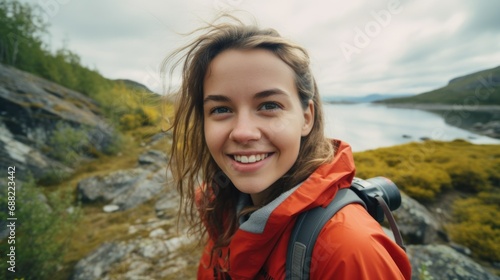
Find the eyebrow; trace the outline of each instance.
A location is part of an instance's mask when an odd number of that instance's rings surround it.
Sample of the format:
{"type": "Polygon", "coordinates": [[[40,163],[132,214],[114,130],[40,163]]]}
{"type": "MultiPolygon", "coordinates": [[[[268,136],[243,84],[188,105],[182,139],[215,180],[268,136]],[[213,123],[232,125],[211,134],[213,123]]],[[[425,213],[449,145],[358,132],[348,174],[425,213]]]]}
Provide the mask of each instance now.
{"type": "Polygon", "coordinates": [[[260,99],[275,95],[288,95],[286,92],[282,90],[277,88],[272,88],[274,89],[265,90],[258,93],[254,96],[254,99],[260,99]]]}
{"type": "Polygon", "coordinates": [[[226,97],[228,96],[220,95],[210,95],[206,97],[205,97],[203,101],[204,105],[205,104],[210,101],[221,102],[230,102],[230,98],[226,97]]]}
{"type": "MultiPolygon", "coordinates": [[[[281,90],[282,89],[273,88],[256,93],[253,99],[261,99],[266,98],[270,96],[277,95],[288,95],[285,91],[281,90]]],[[[221,102],[229,102],[232,100],[228,97],[223,95],[210,95],[206,97],[205,97],[203,101],[204,104],[210,101],[221,102]]]]}

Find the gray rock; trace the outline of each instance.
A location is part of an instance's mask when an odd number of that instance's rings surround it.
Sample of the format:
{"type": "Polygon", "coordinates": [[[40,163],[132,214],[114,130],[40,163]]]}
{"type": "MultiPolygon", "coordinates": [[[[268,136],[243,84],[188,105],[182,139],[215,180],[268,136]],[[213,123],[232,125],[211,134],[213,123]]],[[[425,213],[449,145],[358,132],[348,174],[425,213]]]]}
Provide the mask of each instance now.
{"type": "Polygon", "coordinates": [[[161,140],[165,138],[170,138],[174,135],[173,134],[171,130],[167,131],[166,131],[158,133],[152,136],[149,140],[147,144],[150,145],[154,145],[158,143],[161,140]]]}
{"type": "Polygon", "coordinates": [[[166,270],[173,272],[174,265],[178,271],[183,268],[179,264],[185,266],[188,262],[178,255],[176,251],[185,244],[193,241],[185,236],[181,236],[164,240],[160,238],[142,238],[120,243],[116,242],[104,244],[89,255],[83,259],[79,261],[75,267],[72,280],[123,279],[163,279],[166,270]]]}
{"type": "Polygon", "coordinates": [[[161,167],[165,167],[167,165],[168,159],[167,155],[164,152],[156,150],[147,150],[147,151],[140,155],[138,161],[139,165],[143,166],[146,165],[153,165],[161,167]]]}
{"type": "Polygon", "coordinates": [[[41,178],[50,173],[64,169],[69,172],[73,171],[65,167],[57,159],[50,157],[50,151],[59,148],[47,146],[48,141],[57,129],[57,123],[66,125],[85,134],[82,144],[90,146],[101,152],[105,151],[114,141],[114,129],[101,116],[95,101],[82,94],[23,71],[0,64],[0,168],[5,170],[7,166],[14,164],[21,170],[30,171],[36,179],[41,178]]]}
{"type": "Polygon", "coordinates": [[[442,226],[426,208],[415,200],[403,193],[401,193],[402,197],[402,203],[399,209],[393,211],[394,215],[396,219],[401,233],[408,244],[428,244],[445,241],[447,238],[442,226]]]}
{"type": "Polygon", "coordinates": [[[107,213],[109,213],[114,212],[119,210],[121,208],[117,205],[111,204],[107,205],[106,204],[103,208],[103,211],[107,213]]]}
{"type": "Polygon", "coordinates": [[[471,256],[472,255],[472,251],[468,248],[462,245],[452,242],[448,245],[456,251],[462,254],[467,256],[471,256]]]}
{"type": "Polygon", "coordinates": [[[143,169],[133,169],[129,170],[121,170],[102,176],[96,176],[84,179],[78,183],[77,187],[78,193],[83,203],[84,202],[94,202],[103,201],[107,202],[113,200],[119,195],[129,190],[139,181],[144,180],[149,172],[143,169]]]}
{"type": "MultiPolygon", "coordinates": [[[[52,159],[45,155],[35,147],[32,147],[17,140],[15,137],[0,119],[0,167],[5,170],[6,170],[8,166],[16,166],[16,173],[26,175],[30,173],[36,178],[41,178],[50,173],[55,173],[59,172],[61,174],[73,172],[73,169],[70,168],[57,161],[52,159]]],[[[22,178],[27,178],[27,176],[23,176],[22,178]]]]}
{"type": "Polygon", "coordinates": [[[165,170],[159,170],[153,173],[149,173],[147,177],[143,179],[137,181],[132,185],[128,188],[126,192],[121,193],[113,199],[112,203],[120,206],[120,210],[124,210],[132,208],[149,200],[159,194],[164,189],[166,182],[166,174],[165,170]]]}
{"type": "Polygon", "coordinates": [[[157,228],[150,232],[149,237],[152,238],[162,237],[166,235],[165,229],[164,231],[162,228],[157,228]]]}
{"type": "Polygon", "coordinates": [[[130,263],[128,267],[128,271],[121,278],[121,279],[132,280],[156,280],[155,278],[148,276],[148,272],[152,269],[153,264],[150,263],[145,261],[137,260],[139,261],[134,261],[130,263]]]}
{"type": "Polygon", "coordinates": [[[485,124],[480,129],[476,129],[482,134],[493,138],[497,138],[500,139],[500,121],[490,121],[485,124]]]}
{"type": "Polygon", "coordinates": [[[500,278],[494,275],[472,260],[468,257],[461,254],[446,245],[411,245],[406,248],[412,265],[412,279],[417,280],[421,279],[450,280],[498,280],[500,278]]]}
{"type": "Polygon", "coordinates": [[[73,275],[71,279],[76,280],[86,280],[101,279],[111,270],[111,266],[123,260],[135,247],[123,242],[112,242],[110,243],[105,243],[85,258],[79,261],[75,266],[73,275]]]}
{"type": "Polygon", "coordinates": [[[180,199],[178,193],[174,191],[170,191],[163,194],[161,196],[157,201],[155,205],[155,208],[156,216],[160,218],[170,218],[176,214],[179,206],[179,201],[180,199]]]}
{"type": "Polygon", "coordinates": [[[117,171],[104,176],[96,176],[84,179],[78,183],[77,190],[80,198],[82,202],[106,202],[118,206],[120,210],[130,209],[147,201],[159,194],[164,189],[166,182],[166,171],[161,169],[156,171],[152,171],[139,168],[117,171]]]}

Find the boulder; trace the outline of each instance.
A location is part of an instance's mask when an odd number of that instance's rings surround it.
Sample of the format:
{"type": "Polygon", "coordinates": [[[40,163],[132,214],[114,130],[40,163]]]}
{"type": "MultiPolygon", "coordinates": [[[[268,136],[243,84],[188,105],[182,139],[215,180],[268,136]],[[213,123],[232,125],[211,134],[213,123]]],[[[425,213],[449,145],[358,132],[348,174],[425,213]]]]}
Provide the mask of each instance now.
{"type": "Polygon", "coordinates": [[[125,242],[110,242],[102,245],[88,256],[77,263],[75,267],[72,279],[75,280],[80,280],[101,279],[110,269],[112,265],[120,261],[134,249],[134,246],[125,242]]]}
{"type": "Polygon", "coordinates": [[[78,183],[77,187],[78,193],[82,202],[106,202],[111,201],[120,194],[128,191],[139,181],[144,181],[149,172],[143,169],[132,169],[130,170],[121,170],[102,176],[95,176],[84,179],[78,183]]]}
{"type": "Polygon", "coordinates": [[[117,279],[163,279],[168,276],[172,276],[176,275],[182,279],[182,275],[175,274],[188,265],[188,260],[185,259],[193,256],[183,256],[178,253],[179,248],[194,241],[185,236],[172,237],[167,239],[160,238],[166,235],[162,235],[151,238],[144,238],[136,239],[125,242],[115,242],[103,244],[85,258],[79,261],[76,265],[71,280],[78,280],[117,279]]]}
{"type": "Polygon", "coordinates": [[[402,192],[402,202],[400,208],[394,211],[393,212],[398,224],[401,233],[405,241],[409,244],[426,244],[437,243],[447,241],[447,237],[441,225],[438,221],[424,206],[402,192]]]}
{"type": "Polygon", "coordinates": [[[146,178],[139,180],[133,185],[125,192],[121,193],[112,200],[112,204],[120,205],[120,210],[124,210],[132,208],[145,202],[153,198],[162,192],[165,187],[166,183],[166,171],[161,169],[149,174],[146,178]]]}
{"type": "Polygon", "coordinates": [[[102,202],[117,206],[121,210],[130,209],[147,201],[159,194],[165,187],[167,179],[167,172],[163,169],[152,171],[140,168],[135,168],[128,170],[119,170],[103,176],[95,176],[84,179],[78,183],[77,188],[80,200],[85,203],[102,202]]]}
{"type": "Polygon", "coordinates": [[[463,255],[446,245],[431,245],[411,245],[406,248],[412,265],[412,280],[427,279],[443,279],[466,280],[499,280],[500,277],[496,276],[468,257],[463,255]]]}

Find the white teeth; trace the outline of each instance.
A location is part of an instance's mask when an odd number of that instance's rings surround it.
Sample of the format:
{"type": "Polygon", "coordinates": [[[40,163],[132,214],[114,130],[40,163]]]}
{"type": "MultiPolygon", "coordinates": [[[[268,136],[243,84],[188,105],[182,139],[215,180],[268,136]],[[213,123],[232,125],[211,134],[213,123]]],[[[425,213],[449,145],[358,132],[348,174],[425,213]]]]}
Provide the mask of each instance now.
{"type": "Polygon", "coordinates": [[[268,157],[268,154],[257,154],[255,155],[246,156],[244,155],[235,155],[233,156],[236,161],[243,163],[254,163],[262,160],[268,157]]]}
{"type": "Polygon", "coordinates": [[[249,158],[246,156],[241,156],[241,162],[244,163],[248,163],[249,162],[249,158]]]}

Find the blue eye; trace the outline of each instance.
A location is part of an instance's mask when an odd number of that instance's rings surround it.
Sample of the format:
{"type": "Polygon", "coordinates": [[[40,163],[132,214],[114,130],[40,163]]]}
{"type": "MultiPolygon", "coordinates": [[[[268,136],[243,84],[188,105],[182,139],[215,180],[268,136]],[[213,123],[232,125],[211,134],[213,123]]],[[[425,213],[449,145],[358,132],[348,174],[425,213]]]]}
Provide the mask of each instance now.
{"type": "Polygon", "coordinates": [[[216,107],[210,110],[210,114],[222,114],[229,113],[231,112],[229,108],[227,107],[216,107]]]}
{"type": "Polygon", "coordinates": [[[282,108],[278,103],[274,102],[265,102],[267,103],[263,103],[260,107],[260,109],[265,110],[276,110],[282,108]]]}

